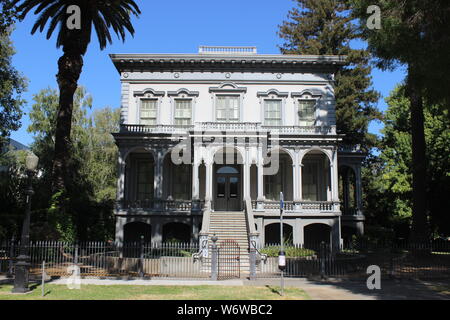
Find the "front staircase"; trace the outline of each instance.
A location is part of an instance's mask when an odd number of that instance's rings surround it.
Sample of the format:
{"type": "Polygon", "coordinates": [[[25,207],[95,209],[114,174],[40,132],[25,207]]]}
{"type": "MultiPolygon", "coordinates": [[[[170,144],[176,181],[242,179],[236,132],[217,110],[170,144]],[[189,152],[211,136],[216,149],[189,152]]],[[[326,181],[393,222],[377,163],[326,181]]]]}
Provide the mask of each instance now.
{"type": "Polygon", "coordinates": [[[211,237],[215,234],[218,238],[217,244],[219,248],[224,240],[233,240],[237,242],[240,248],[240,269],[241,277],[245,277],[249,275],[250,266],[249,261],[249,245],[247,227],[245,212],[241,211],[232,212],[224,211],[217,211],[215,212],[211,212],[210,216],[209,235],[209,243],[211,243],[211,237]]]}

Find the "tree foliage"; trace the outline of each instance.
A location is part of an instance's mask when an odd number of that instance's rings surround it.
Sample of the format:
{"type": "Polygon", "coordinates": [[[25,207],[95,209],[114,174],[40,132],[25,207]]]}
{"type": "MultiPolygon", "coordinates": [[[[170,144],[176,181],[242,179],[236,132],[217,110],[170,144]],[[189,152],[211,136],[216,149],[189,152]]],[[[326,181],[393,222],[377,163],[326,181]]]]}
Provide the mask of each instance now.
{"type": "Polygon", "coordinates": [[[369,49],[378,59],[378,66],[384,69],[391,69],[398,64],[407,65],[406,91],[409,101],[411,121],[410,125],[412,152],[412,223],[411,242],[427,242],[430,237],[429,223],[430,201],[427,185],[428,171],[433,170],[427,162],[426,154],[427,150],[424,123],[424,103],[437,103],[447,108],[450,101],[450,92],[447,87],[450,80],[449,68],[450,64],[448,57],[450,52],[450,3],[446,0],[353,0],[353,15],[360,20],[360,30],[363,36],[367,40],[369,49]],[[377,5],[381,13],[381,29],[369,29],[366,25],[366,20],[368,16],[366,11],[369,5],[377,5]]]}
{"type": "Polygon", "coordinates": [[[78,82],[83,66],[83,57],[86,53],[91,40],[92,33],[95,32],[101,49],[105,48],[107,44],[112,42],[110,29],[124,42],[127,31],[133,36],[134,30],[131,21],[131,15],[139,16],[140,10],[134,0],[79,0],[75,3],[71,0],[17,0],[18,5],[17,9],[22,20],[31,11],[38,16],[31,31],[32,35],[37,31],[43,32],[47,28],[46,36],[48,40],[57,29],[56,47],[62,47],[63,54],[58,61],[58,70],[57,79],[59,90],[59,105],[55,133],[55,143],[52,173],[52,185],[54,192],[60,194],[62,198],[58,200],[61,210],[64,211],[67,197],[68,187],[71,183],[70,178],[76,178],[71,168],[71,135],[72,115],[74,108],[74,95],[78,86],[78,82]],[[79,28],[69,28],[68,23],[74,13],[67,9],[75,4],[79,10],[78,19],[80,23],[79,28]]]}
{"type": "MultiPolygon", "coordinates": [[[[409,110],[409,99],[406,93],[405,84],[394,89],[386,101],[388,105],[384,121],[383,138],[380,144],[381,148],[379,156],[367,159],[370,163],[363,175],[366,181],[365,198],[366,215],[368,216],[368,223],[394,228],[397,232],[397,236],[406,238],[412,221],[412,171],[411,116],[409,110]]],[[[430,211],[430,221],[434,236],[450,236],[450,218],[443,209],[450,205],[450,163],[448,157],[450,153],[450,131],[448,110],[439,105],[427,101],[424,105],[424,124],[427,149],[426,154],[426,160],[430,164],[427,179],[428,206],[430,211]]]]}
{"type": "Polygon", "coordinates": [[[25,102],[20,95],[27,89],[27,80],[16,70],[12,64],[12,58],[15,53],[10,37],[13,27],[14,20],[16,17],[16,13],[12,4],[13,0],[0,0],[0,9],[2,13],[0,16],[0,150],[5,143],[11,132],[19,129],[22,112],[21,108],[25,102]]]}
{"type": "MultiPolygon", "coordinates": [[[[119,124],[119,109],[115,110],[108,107],[96,110],[89,116],[89,112],[93,105],[93,100],[85,88],[79,87],[75,94],[71,135],[72,145],[69,165],[73,176],[67,190],[66,198],[67,210],[61,212],[60,207],[61,195],[53,192],[51,187],[52,173],[52,165],[59,97],[57,91],[49,88],[42,90],[33,96],[34,103],[29,114],[31,122],[27,130],[33,134],[34,140],[31,147],[33,152],[39,157],[39,178],[34,181],[36,193],[33,198],[32,238],[39,239],[55,239],[71,241],[76,240],[91,240],[108,239],[112,237],[113,224],[112,213],[116,187],[116,170],[117,148],[110,133],[116,131],[119,124]]],[[[16,192],[11,203],[7,205],[6,211],[20,213],[23,208],[21,204],[22,190],[20,184],[23,179],[18,175],[12,175],[16,192]]]]}
{"type": "Polygon", "coordinates": [[[347,65],[337,72],[335,76],[336,118],[338,132],[346,135],[344,141],[349,144],[361,144],[363,148],[368,149],[376,143],[376,137],[368,132],[368,126],[371,120],[380,119],[381,115],[375,105],[380,95],[372,88],[370,60],[371,56],[366,49],[355,49],[350,46],[350,42],[360,37],[353,23],[348,2],[344,0],[296,0],[298,6],[289,11],[288,18],[279,28],[278,34],[284,41],[280,48],[283,54],[343,55],[347,55],[347,65]]]}

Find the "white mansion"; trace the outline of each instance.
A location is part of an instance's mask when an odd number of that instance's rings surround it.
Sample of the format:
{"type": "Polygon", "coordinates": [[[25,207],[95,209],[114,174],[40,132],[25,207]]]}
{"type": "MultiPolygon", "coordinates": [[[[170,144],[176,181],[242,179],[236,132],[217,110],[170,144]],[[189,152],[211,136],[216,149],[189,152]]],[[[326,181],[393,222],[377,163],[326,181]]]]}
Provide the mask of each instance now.
{"type": "Polygon", "coordinates": [[[280,192],[284,195],[284,230],[286,241],[305,245],[325,241],[337,247],[345,237],[363,233],[364,218],[361,208],[361,162],[366,155],[355,146],[342,146],[342,135],[336,134],[335,103],[333,85],[334,72],[345,62],[343,56],[277,55],[257,54],[255,47],[204,47],[196,54],[112,54],[111,58],[120,75],[122,92],[120,132],[112,133],[120,150],[116,219],[116,242],[136,241],[143,236],[146,241],[158,242],[176,240],[186,242],[203,241],[214,233],[220,238],[232,238],[247,249],[250,240],[262,244],[279,242],[280,192]]]}

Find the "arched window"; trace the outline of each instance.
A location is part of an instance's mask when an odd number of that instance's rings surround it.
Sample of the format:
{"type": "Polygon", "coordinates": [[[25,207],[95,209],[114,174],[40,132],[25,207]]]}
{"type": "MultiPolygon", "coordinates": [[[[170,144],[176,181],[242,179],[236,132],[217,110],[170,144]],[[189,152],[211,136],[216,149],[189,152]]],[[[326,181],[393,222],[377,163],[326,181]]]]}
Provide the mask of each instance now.
{"type": "Polygon", "coordinates": [[[216,173],[221,174],[238,174],[239,172],[235,167],[227,166],[221,166],[216,172],[216,173]]]}

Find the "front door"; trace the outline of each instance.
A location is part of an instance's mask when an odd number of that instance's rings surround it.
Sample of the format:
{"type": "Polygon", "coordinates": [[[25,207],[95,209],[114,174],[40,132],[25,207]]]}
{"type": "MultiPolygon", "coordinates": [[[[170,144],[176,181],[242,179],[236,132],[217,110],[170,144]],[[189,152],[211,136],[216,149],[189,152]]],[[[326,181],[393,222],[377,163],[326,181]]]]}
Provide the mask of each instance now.
{"type": "Polygon", "coordinates": [[[237,211],[241,210],[241,195],[240,175],[238,170],[234,167],[229,166],[225,166],[220,168],[216,171],[216,175],[215,198],[215,205],[214,207],[216,211],[237,211]]]}

